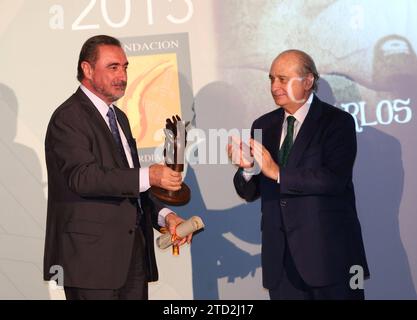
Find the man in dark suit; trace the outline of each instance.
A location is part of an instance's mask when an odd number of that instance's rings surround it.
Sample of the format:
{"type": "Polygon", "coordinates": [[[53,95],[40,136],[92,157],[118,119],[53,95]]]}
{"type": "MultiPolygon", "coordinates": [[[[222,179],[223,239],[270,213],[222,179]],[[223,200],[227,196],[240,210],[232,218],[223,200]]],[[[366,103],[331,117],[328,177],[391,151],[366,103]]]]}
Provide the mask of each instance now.
{"type": "MultiPolygon", "coordinates": [[[[175,226],[184,220],[155,200],[148,190],[151,185],[171,190],[179,190],[182,179],[180,174],[165,166],[155,164],[147,168],[140,168],[136,145],[126,115],[113,104],[125,94],[128,61],[119,41],[109,36],[95,36],[85,42],[80,52],[77,77],[81,84],[77,91],[54,112],[48,126],[45,142],[46,161],[48,172],[48,204],[44,262],[44,280],[50,280],[56,270],[62,270],[66,299],[148,299],[148,281],[157,281],[158,275],[154,252],[153,227],[165,226],[171,233],[175,235],[175,226]]],[[[191,240],[190,236],[181,240],[180,245],[191,240]]]]}
{"type": "Polygon", "coordinates": [[[254,162],[244,152],[241,141],[236,137],[228,147],[229,157],[240,167],[234,177],[234,183],[237,193],[248,202],[261,197],[261,211],[263,284],[269,291],[271,299],[364,299],[362,280],[369,275],[362,238],[360,224],[357,216],[352,178],[353,165],[356,155],[356,133],[353,119],[349,114],[319,100],[314,94],[319,76],[312,58],[300,50],[289,50],[280,54],[273,62],[270,69],[271,93],[279,109],[266,114],[254,121],[250,149],[254,162]],[[261,142],[256,139],[256,130],[261,130],[261,142]]]}

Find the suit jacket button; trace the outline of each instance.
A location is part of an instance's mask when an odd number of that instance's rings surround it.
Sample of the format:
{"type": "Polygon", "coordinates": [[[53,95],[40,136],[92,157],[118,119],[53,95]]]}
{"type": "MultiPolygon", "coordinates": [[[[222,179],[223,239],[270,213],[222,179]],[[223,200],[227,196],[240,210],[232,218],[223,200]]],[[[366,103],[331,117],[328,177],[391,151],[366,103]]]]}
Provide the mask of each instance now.
{"type": "Polygon", "coordinates": [[[133,234],[134,230],[132,229],[130,229],[129,232],[129,234],[133,234]]]}
{"type": "Polygon", "coordinates": [[[281,200],[280,203],[281,207],[285,207],[287,203],[285,200],[281,200]]]}

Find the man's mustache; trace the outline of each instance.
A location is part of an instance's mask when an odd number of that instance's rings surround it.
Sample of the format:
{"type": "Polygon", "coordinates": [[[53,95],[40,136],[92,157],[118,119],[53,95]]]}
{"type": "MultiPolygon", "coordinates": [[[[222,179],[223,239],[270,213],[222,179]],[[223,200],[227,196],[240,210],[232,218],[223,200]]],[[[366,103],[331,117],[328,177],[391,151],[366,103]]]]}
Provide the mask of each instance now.
{"type": "Polygon", "coordinates": [[[112,83],[113,86],[117,86],[121,87],[126,88],[127,84],[127,82],[125,81],[119,81],[121,82],[116,82],[112,83]]]}

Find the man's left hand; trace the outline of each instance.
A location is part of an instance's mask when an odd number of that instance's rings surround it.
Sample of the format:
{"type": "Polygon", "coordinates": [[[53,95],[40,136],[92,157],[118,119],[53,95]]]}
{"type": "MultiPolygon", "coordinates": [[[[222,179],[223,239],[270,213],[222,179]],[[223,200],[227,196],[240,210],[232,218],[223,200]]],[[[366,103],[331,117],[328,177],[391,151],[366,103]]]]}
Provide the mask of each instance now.
{"type": "Polygon", "coordinates": [[[279,167],[277,163],[273,160],[268,150],[260,143],[253,139],[251,139],[250,144],[254,159],[257,162],[261,169],[263,174],[273,180],[277,181],[279,173],[279,167]]]}
{"type": "MultiPolygon", "coordinates": [[[[170,213],[165,216],[165,220],[166,226],[169,231],[171,235],[176,235],[176,226],[185,221],[184,219],[177,215],[173,212],[170,213]]],[[[191,243],[192,235],[192,233],[182,239],[177,240],[173,243],[176,245],[183,245],[186,241],[189,245],[191,243]]]]}

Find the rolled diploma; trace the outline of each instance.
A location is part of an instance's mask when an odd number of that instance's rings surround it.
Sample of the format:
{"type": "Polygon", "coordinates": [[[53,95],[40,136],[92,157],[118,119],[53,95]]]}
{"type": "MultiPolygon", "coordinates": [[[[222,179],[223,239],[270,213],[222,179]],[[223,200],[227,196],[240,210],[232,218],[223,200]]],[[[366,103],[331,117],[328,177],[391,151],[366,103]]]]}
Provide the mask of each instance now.
{"type": "MultiPolygon", "coordinates": [[[[197,216],[194,216],[183,222],[176,227],[176,233],[177,237],[182,238],[183,238],[190,234],[203,228],[204,228],[204,224],[201,218],[197,216]]],[[[161,249],[165,249],[172,245],[172,235],[168,232],[164,234],[163,234],[156,239],[157,246],[161,249]]]]}

